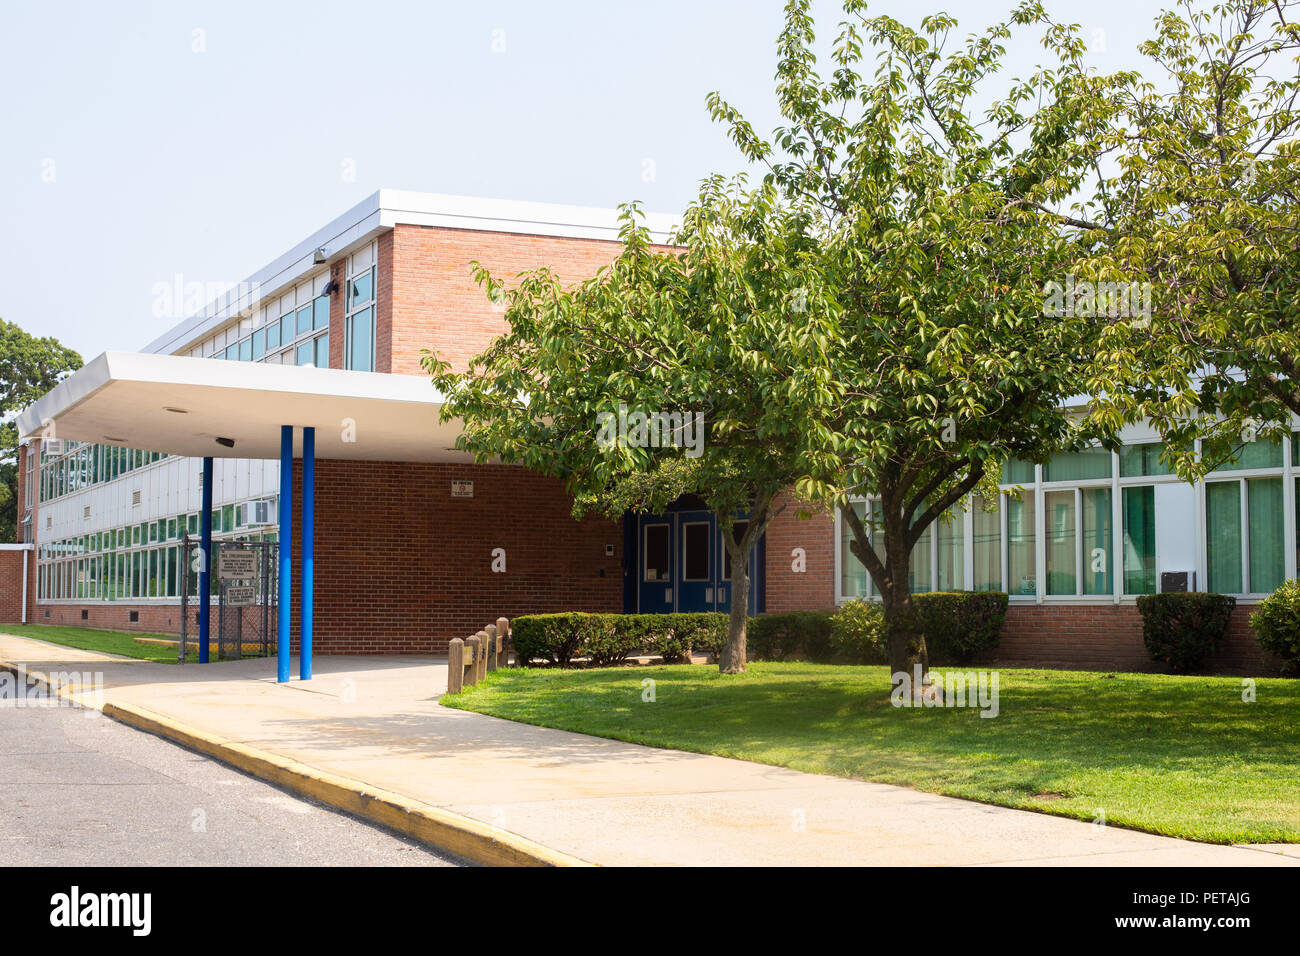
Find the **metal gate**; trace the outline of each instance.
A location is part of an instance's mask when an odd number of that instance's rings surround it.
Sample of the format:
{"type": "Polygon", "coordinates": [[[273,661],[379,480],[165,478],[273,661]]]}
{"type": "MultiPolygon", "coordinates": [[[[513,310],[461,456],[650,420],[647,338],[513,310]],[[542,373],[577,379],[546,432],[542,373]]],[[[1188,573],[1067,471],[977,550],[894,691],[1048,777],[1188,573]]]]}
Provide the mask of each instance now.
{"type": "MultiPolygon", "coordinates": [[[[276,651],[276,605],[278,594],[278,543],[266,541],[213,541],[210,571],[211,596],[218,598],[210,624],[216,636],[216,660],[231,660],[246,657],[267,657],[276,651]]],[[[184,543],[185,586],[182,590],[182,610],[181,661],[188,642],[189,603],[191,593],[197,595],[197,578],[202,562],[200,543],[186,536],[184,543]]]]}

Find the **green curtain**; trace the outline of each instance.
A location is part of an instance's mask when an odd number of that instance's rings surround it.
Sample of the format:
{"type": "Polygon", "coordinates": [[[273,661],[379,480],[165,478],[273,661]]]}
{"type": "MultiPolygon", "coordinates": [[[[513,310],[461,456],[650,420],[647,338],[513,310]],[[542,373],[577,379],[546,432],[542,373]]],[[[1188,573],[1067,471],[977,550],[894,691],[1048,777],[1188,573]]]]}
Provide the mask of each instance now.
{"type": "Polygon", "coordinates": [[[1155,486],[1122,488],[1124,587],[1124,594],[1151,594],[1156,592],[1155,527],[1155,486]]]}
{"type": "Polygon", "coordinates": [[[1110,478],[1112,474],[1112,457],[1109,451],[1102,449],[1086,449],[1081,451],[1064,453],[1054,456],[1044,468],[1044,481],[1067,481],[1110,478]]]}
{"type": "Polygon", "coordinates": [[[1207,483],[1205,487],[1206,497],[1206,525],[1208,560],[1208,590],[1217,593],[1242,593],[1240,485],[1237,481],[1207,483]]]}
{"type": "Polygon", "coordinates": [[[1249,556],[1249,592],[1254,593],[1270,593],[1285,581],[1284,534],[1282,481],[1281,477],[1252,479],[1247,481],[1248,540],[1249,556]]]}

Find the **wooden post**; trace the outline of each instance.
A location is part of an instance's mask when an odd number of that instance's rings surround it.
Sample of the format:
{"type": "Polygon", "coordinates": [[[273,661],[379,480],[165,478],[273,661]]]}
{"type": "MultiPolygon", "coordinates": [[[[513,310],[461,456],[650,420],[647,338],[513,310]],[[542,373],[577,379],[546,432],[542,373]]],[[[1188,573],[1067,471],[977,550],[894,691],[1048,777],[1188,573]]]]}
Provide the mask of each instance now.
{"type": "Polygon", "coordinates": [[[509,642],[509,620],[504,617],[499,617],[496,622],[496,627],[501,643],[500,662],[501,666],[508,666],[509,642]]]}
{"type": "Polygon", "coordinates": [[[483,629],[486,633],[488,649],[486,659],[486,664],[488,672],[495,671],[498,667],[499,641],[496,624],[489,624],[483,629]]]}
{"type": "Polygon", "coordinates": [[[479,640],[476,636],[470,636],[464,641],[467,652],[467,657],[465,661],[465,684],[471,686],[477,683],[478,677],[478,666],[477,662],[481,655],[482,651],[479,640]]]}
{"type": "Polygon", "coordinates": [[[476,660],[477,679],[482,680],[486,675],[487,670],[486,665],[488,654],[488,636],[485,630],[481,630],[475,635],[478,640],[481,653],[476,660]]]}
{"type": "Polygon", "coordinates": [[[447,693],[452,694],[460,693],[463,689],[464,683],[464,641],[458,638],[450,640],[448,648],[448,686],[447,693]]]}

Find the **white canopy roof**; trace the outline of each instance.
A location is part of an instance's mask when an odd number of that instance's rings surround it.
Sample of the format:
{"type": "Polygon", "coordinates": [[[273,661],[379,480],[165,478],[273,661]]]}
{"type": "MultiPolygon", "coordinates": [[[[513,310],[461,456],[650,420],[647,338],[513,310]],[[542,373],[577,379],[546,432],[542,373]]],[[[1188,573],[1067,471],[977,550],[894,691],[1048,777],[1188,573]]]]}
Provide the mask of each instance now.
{"type": "MultiPolygon", "coordinates": [[[[157,354],[109,351],[89,362],[20,414],[17,422],[21,438],[44,437],[108,444],[191,457],[279,458],[281,425],[315,426],[317,458],[389,461],[469,461],[469,455],[452,450],[460,423],[438,421],[444,398],[425,377],[228,361],[157,354]]],[[[295,434],[295,451],[301,450],[300,432],[295,434]]]]}

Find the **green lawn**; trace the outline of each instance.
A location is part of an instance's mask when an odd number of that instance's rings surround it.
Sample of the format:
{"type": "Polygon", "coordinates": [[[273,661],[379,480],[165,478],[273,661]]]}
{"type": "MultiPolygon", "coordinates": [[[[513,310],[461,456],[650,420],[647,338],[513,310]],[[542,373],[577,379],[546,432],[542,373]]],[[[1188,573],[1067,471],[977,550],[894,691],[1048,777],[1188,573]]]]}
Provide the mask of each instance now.
{"type": "Polygon", "coordinates": [[[443,704],[509,719],[650,745],[734,757],[806,771],[895,784],[1002,805],[1091,820],[1100,808],[1109,824],[1212,842],[1300,842],[1300,681],[1259,679],[1255,703],[1243,703],[1241,679],[1016,669],[1000,669],[1000,714],[982,719],[976,709],[895,708],[890,705],[887,668],[756,662],[747,674],[728,677],[705,665],[576,670],[504,669],[443,704]],[[642,680],[655,680],[655,702],[642,702],[642,680]]]}
{"type": "MultiPolygon", "coordinates": [[[[87,650],[111,653],[156,662],[177,663],[178,656],[177,647],[135,642],[134,638],[138,637],[175,639],[176,635],[113,631],[67,626],[41,625],[0,625],[0,633],[42,640],[61,645],[87,650]]],[[[198,661],[198,655],[196,650],[190,650],[186,661],[198,661]]]]}

